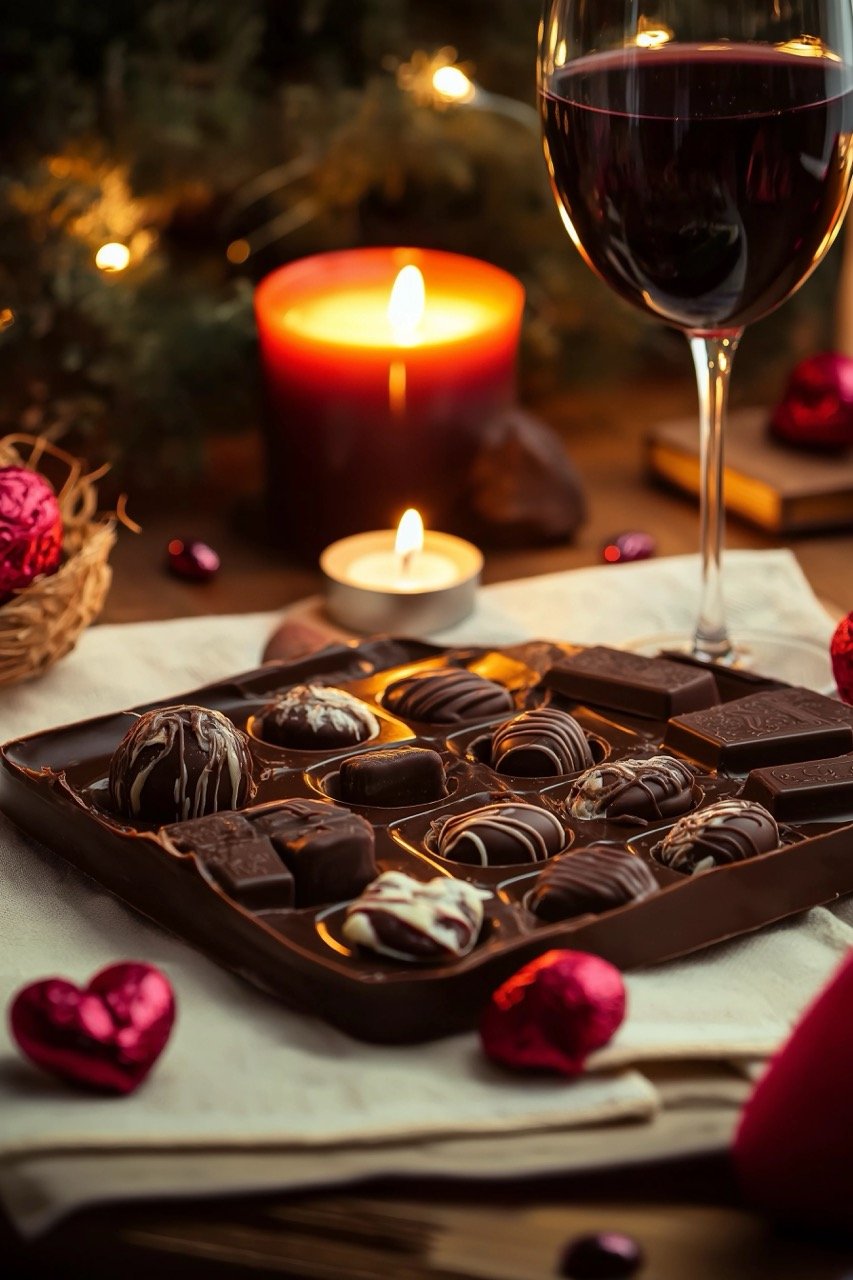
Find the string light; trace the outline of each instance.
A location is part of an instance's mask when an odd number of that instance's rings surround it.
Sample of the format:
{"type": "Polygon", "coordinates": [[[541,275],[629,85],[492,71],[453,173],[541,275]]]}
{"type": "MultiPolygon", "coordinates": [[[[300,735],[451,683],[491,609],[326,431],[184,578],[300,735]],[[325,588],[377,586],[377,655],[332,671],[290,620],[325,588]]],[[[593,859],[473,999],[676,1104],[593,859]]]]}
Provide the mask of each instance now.
{"type": "Polygon", "coordinates": [[[95,264],[101,270],[108,273],[122,272],[129,264],[131,256],[129,248],[120,242],[109,242],[100,247],[95,256],[95,264]]]}

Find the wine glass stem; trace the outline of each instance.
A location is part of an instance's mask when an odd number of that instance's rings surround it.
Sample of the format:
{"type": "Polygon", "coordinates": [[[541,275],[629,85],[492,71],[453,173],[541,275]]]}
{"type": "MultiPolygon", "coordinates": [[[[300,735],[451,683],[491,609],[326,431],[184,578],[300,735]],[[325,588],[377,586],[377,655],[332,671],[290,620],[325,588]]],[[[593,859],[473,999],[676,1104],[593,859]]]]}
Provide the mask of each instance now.
{"type": "Polygon", "coordinates": [[[711,337],[698,334],[688,335],[696,373],[700,412],[700,517],[701,599],[693,646],[694,656],[725,662],[732,660],[733,650],[726,626],[721,570],[725,515],[723,501],[724,455],[724,437],[731,366],[743,330],[734,330],[711,337]]]}

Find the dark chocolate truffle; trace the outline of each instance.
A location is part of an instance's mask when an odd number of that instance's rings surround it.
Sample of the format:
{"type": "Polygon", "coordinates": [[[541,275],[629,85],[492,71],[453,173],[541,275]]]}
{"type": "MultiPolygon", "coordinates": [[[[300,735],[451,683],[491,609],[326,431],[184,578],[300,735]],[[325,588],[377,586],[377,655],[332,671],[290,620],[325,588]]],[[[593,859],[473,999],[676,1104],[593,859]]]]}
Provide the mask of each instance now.
{"type": "Polygon", "coordinates": [[[389,684],[384,693],[383,702],[388,709],[404,717],[433,724],[448,724],[473,719],[486,719],[512,710],[513,704],[511,693],[505,687],[463,668],[442,668],[414,674],[389,684]]]}
{"type": "Polygon", "coordinates": [[[112,755],[109,774],[109,787],[112,804],[120,815],[149,823],[167,823],[194,818],[217,811],[241,808],[251,800],[256,789],[252,774],[251,758],[246,737],[220,712],[196,706],[177,705],[145,712],[135,721],[112,755]]]}
{"type": "Polygon", "coordinates": [[[295,907],[307,907],[331,903],[355,896],[376,876],[373,827],[361,817],[326,803],[309,799],[293,799],[259,815],[252,824],[256,832],[268,838],[295,881],[295,907]]]}
{"type": "Polygon", "coordinates": [[[566,832],[554,812],[529,804],[504,803],[487,805],[477,809],[434,821],[430,829],[432,841],[438,853],[449,860],[468,865],[508,865],[542,861],[561,851],[567,844],[566,832]]]}
{"type": "Polygon", "coordinates": [[[657,883],[648,865],[638,857],[619,847],[603,844],[593,844],[558,856],[539,874],[525,904],[537,916],[545,921],[554,922],[589,913],[598,914],[647,897],[657,891],[657,883]]]}
{"type": "Polygon", "coordinates": [[[680,819],[661,842],[652,848],[651,853],[656,860],[676,871],[691,875],[711,870],[719,866],[744,860],[776,849],[780,843],[778,827],[773,817],[760,804],[738,799],[723,799],[680,819]]]}
{"type": "Polygon", "coordinates": [[[643,823],[684,813],[694,806],[694,772],[689,766],[669,756],[657,756],[649,758],[609,761],[586,770],[572,785],[566,804],[573,817],[586,820],[605,818],[643,823]]]}
{"type": "Polygon", "coordinates": [[[379,807],[421,804],[445,798],[446,780],[442,757],[434,750],[415,747],[402,747],[372,751],[345,759],[341,763],[338,776],[338,798],[347,803],[379,807]]]}
{"type": "Polygon", "coordinates": [[[491,741],[491,765],[499,772],[510,775],[530,777],[547,777],[563,775],[587,768],[593,764],[593,757],[586,737],[575,717],[552,706],[524,711],[494,730],[491,741]]]}
{"type": "Polygon", "coordinates": [[[259,711],[255,730],[264,740],[283,747],[302,750],[334,750],[355,745],[376,736],[379,731],[378,721],[367,705],[343,690],[314,685],[298,685],[286,691],[259,711]]]}
{"type": "Polygon", "coordinates": [[[483,899],[492,895],[466,882],[444,876],[422,883],[399,871],[392,870],[384,873],[369,885],[358,899],[348,906],[342,932],[348,941],[377,952],[407,961],[454,959],[468,954],[476,943],[483,921],[483,899]]]}

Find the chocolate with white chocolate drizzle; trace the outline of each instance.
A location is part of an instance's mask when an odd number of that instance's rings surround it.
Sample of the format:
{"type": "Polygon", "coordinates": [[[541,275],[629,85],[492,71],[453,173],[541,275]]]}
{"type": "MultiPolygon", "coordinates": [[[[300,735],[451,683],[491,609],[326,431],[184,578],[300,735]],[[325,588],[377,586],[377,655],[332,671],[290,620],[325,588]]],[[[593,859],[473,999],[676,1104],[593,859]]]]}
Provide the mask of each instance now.
{"type": "Polygon", "coordinates": [[[110,797],[115,810],[124,817],[155,825],[185,820],[220,811],[241,808],[253,798],[256,788],[252,775],[251,759],[245,735],[218,711],[197,706],[179,705],[144,712],[133,724],[112,755],[109,774],[110,797]]]}
{"type": "Polygon", "coordinates": [[[693,807],[696,802],[694,791],[694,772],[689,766],[670,756],[656,756],[644,759],[631,758],[606,762],[588,769],[575,780],[565,804],[573,817],[587,820],[604,818],[644,824],[652,820],[680,815],[693,807]]]}

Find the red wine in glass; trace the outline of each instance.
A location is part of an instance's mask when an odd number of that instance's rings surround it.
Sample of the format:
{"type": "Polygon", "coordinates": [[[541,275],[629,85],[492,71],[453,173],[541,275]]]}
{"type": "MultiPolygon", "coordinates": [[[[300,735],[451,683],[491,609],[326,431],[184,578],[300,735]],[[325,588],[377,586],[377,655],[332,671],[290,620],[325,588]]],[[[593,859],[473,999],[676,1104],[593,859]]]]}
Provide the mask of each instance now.
{"type": "Polygon", "coordinates": [[[800,285],[825,252],[826,242],[843,214],[848,195],[853,123],[853,86],[849,70],[840,63],[742,44],[723,51],[675,44],[648,54],[629,49],[581,58],[553,77],[551,90],[540,94],[546,151],[556,190],[571,225],[571,234],[588,264],[625,299],[684,330],[710,333],[742,327],[772,310],[800,285]]]}
{"type": "MultiPolygon", "coordinates": [[[[654,19],[609,0],[548,0],[540,29],[539,86],[546,162],[567,230],[588,265],[626,301],[684,331],[690,341],[700,398],[701,600],[692,646],[696,655],[728,662],[739,656],[728,637],[721,586],[723,435],[732,362],[744,327],[782,303],[821,261],[841,224],[853,187],[853,7],[850,0],[821,0],[806,13],[749,0],[736,7],[657,0],[654,19]],[[707,42],[677,39],[680,29],[707,32],[707,42]]],[[[761,643],[770,668],[790,667],[787,653],[761,643]]],[[[752,645],[752,659],[762,665],[759,645],[752,645]]],[[[821,647],[818,666],[828,667],[821,647]]]]}

